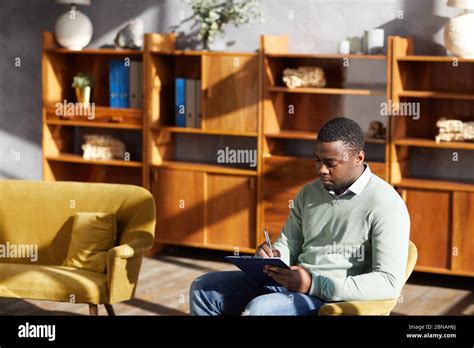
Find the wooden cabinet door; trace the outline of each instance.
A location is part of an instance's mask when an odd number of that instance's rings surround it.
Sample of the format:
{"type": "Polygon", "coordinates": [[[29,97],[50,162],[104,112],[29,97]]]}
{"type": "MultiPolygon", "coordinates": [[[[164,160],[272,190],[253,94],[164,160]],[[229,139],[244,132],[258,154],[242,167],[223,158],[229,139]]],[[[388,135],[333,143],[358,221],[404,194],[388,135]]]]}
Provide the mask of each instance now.
{"type": "Polygon", "coordinates": [[[257,126],[259,93],[259,63],[257,55],[229,54],[208,53],[203,56],[202,75],[202,86],[203,90],[202,109],[203,118],[202,121],[202,128],[206,130],[227,130],[247,132],[257,132],[257,126]]]}
{"type": "Polygon", "coordinates": [[[255,247],[256,207],[256,177],[249,177],[232,175],[212,174],[207,174],[207,185],[206,224],[206,244],[211,245],[215,245],[228,246],[232,249],[236,247],[255,247]]]}
{"type": "Polygon", "coordinates": [[[452,245],[452,261],[451,266],[454,271],[459,271],[474,272],[474,193],[462,192],[453,192],[453,222],[452,245]]]}
{"type": "Polygon", "coordinates": [[[268,230],[273,241],[278,237],[287,219],[294,199],[299,190],[307,183],[312,181],[318,178],[314,161],[309,159],[287,158],[276,158],[264,158],[264,165],[263,196],[264,203],[263,224],[268,230]]]}
{"type": "Polygon", "coordinates": [[[165,169],[155,169],[156,173],[152,181],[152,192],[155,199],[157,215],[156,239],[161,242],[192,243],[202,244],[204,240],[204,173],[192,171],[188,171],[165,169]]]}
{"type": "Polygon", "coordinates": [[[449,249],[450,211],[450,192],[438,191],[430,191],[411,189],[398,189],[406,203],[410,215],[411,225],[410,238],[415,244],[418,250],[418,257],[417,266],[432,267],[446,269],[450,268],[451,253],[449,249]]]}

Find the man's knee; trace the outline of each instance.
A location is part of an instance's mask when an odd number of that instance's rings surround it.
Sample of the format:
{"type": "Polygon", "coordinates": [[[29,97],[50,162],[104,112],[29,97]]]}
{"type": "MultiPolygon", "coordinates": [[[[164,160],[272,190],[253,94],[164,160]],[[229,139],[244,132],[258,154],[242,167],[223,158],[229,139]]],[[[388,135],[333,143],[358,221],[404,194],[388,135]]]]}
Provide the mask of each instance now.
{"type": "Polygon", "coordinates": [[[250,301],[247,305],[245,309],[242,314],[244,316],[255,316],[268,315],[272,315],[274,302],[274,293],[269,295],[265,295],[259,296],[250,301]]]}

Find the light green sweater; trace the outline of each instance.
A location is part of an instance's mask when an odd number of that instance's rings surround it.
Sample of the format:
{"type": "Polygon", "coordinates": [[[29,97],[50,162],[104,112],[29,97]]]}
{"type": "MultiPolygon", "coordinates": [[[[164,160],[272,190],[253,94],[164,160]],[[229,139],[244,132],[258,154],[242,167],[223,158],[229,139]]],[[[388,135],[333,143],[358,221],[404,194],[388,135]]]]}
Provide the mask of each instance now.
{"type": "Polygon", "coordinates": [[[370,172],[370,168],[366,165],[364,172],[348,190],[337,198],[324,188],[319,179],[304,186],[297,195],[285,225],[274,247],[280,251],[282,259],[288,264],[302,266],[312,274],[312,283],[309,294],[328,301],[372,300],[393,299],[398,297],[404,282],[407,259],[410,224],[409,215],[405,204],[397,192],[389,184],[370,172]]]}

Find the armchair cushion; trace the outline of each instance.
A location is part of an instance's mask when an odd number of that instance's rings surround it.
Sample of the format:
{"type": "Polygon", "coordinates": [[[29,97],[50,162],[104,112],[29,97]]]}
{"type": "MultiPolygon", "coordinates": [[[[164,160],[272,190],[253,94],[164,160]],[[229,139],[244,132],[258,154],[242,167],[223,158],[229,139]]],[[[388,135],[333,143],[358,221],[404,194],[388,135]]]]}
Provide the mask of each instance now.
{"type": "Polygon", "coordinates": [[[388,300],[360,301],[336,302],[332,303],[328,303],[322,306],[319,311],[319,315],[389,315],[391,311],[396,304],[397,300],[395,299],[390,299],[388,300]]]}
{"type": "Polygon", "coordinates": [[[67,256],[63,264],[65,266],[86,270],[99,273],[106,273],[107,252],[115,245],[116,233],[116,224],[114,214],[109,213],[89,212],[80,212],[75,214],[72,231],[71,240],[67,256]]]}
{"type": "Polygon", "coordinates": [[[70,267],[32,264],[4,264],[0,263],[0,297],[19,298],[46,300],[80,303],[91,303],[96,304],[107,303],[108,296],[107,291],[107,275],[74,268],[70,267]]]}

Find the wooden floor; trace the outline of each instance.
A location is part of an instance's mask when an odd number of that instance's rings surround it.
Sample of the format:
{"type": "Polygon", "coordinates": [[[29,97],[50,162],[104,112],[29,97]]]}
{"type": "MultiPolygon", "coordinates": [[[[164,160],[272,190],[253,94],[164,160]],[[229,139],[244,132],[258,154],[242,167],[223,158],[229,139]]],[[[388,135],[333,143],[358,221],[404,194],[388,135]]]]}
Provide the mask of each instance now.
{"type": "MultiPolygon", "coordinates": [[[[114,305],[115,310],[118,315],[188,315],[188,296],[189,286],[193,279],[204,273],[225,270],[235,270],[234,266],[222,261],[224,255],[229,254],[221,252],[183,248],[170,248],[152,258],[144,259],[140,275],[140,280],[136,296],[133,300],[114,305]]],[[[400,301],[391,315],[474,315],[474,278],[463,278],[415,273],[404,287],[400,301]]],[[[88,306],[81,304],[58,303],[54,302],[8,299],[0,299],[0,315],[88,315],[88,306]]],[[[106,315],[105,308],[100,306],[99,315],[106,315]]]]}

